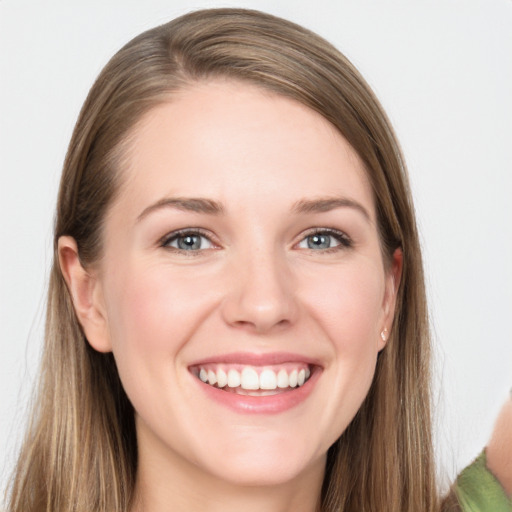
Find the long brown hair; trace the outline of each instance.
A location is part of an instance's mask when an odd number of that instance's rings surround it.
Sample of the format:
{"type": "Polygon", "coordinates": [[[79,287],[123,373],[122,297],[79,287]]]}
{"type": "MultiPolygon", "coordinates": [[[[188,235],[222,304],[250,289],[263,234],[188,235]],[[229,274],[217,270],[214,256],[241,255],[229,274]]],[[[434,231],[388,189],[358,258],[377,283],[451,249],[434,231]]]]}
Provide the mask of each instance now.
{"type": "Polygon", "coordinates": [[[126,512],[131,505],[137,465],[137,450],[133,409],[123,390],[112,355],[98,353],[90,347],[79,324],[58,263],[57,240],[65,234],[75,238],[83,266],[93,264],[102,254],[102,221],[120,189],[124,150],[130,131],[145,112],[172,97],[173,92],[205,79],[221,77],[250,83],[297,101],[320,113],[335,126],[362,158],[373,189],[383,253],[388,262],[396,247],[403,249],[403,268],[396,313],[389,342],[378,358],[375,377],[368,395],[350,426],[329,450],[321,503],[321,511],[431,512],[437,508],[431,433],[430,398],[430,343],[421,256],[408,179],[401,152],[388,119],[372,91],[351,63],[326,41],[302,27],[261,12],[237,9],[217,9],[194,12],[141,34],[126,45],[107,64],[90,91],[74,129],[62,175],[55,222],[54,261],[50,279],[44,352],[37,399],[11,487],[8,511],[77,511],[126,512]]]}

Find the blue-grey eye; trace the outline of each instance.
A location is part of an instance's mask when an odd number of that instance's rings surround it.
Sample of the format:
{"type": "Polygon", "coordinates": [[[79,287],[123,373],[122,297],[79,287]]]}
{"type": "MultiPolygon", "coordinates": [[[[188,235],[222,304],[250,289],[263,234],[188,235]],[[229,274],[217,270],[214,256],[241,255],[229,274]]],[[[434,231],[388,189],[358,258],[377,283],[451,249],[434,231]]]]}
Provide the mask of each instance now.
{"type": "Polygon", "coordinates": [[[311,235],[306,238],[307,242],[308,249],[327,249],[334,246],[339,244],[331,235],[323,234],[314,234],[316,235],[311,235]]]}
{"type": "Polygon", "coordinates": [[[195,251],[212,248],[213,246],[212,242],[206,237],[200,234],[196,233],[184,233],[182,234],[178,234],[174,236],[164,244],[168,247],[172,247],[179,250],[186,251],[195,251]]]}
{"type": "Polygon", "coordinates": [[[312,235],[307,237],[308,248],[313,249],[326,249],[331,247],[331,241],[332,237],[329,235],[320,235],[312,235]]]}
{"type": "Polygon", "coordinates": [[[326,250],[340,246],[349,247],[351,244],[350,240],[342,232],[322,231],[308,235],[302,239],[298,245],[298,248],[314,250],[326,250]]]}

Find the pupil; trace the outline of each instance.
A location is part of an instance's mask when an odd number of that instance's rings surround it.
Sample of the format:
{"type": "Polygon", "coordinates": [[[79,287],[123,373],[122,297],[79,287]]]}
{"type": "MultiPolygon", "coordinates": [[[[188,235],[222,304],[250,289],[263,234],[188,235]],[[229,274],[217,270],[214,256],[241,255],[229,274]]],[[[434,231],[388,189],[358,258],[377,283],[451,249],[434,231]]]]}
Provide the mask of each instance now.
{"type": "Polygon", "coordinates": [[[308,238],[308,247],[314,249],[325,249],[330,247],[330,237],[327,235],[313,235],[308,238]]]}
{"type": "Polygon", "coordinates": [[[200,237],[198,236],[192,235],[188,235],[182,237],[178,239],[178,245],[180,249],[188,250],[195,249],[199,249],[201,245],[200,237]]]}

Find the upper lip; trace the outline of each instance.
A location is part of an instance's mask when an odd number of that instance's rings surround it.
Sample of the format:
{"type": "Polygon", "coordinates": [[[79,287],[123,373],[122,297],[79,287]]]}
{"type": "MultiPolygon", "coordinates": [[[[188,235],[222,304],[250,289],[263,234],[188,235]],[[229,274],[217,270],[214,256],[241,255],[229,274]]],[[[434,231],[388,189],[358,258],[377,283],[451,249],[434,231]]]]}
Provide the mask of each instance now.
{"type": "Polygon", "coordinates": [[[231,353],[221,354],[195,361],[188,366],[197,366],[209,364],[219,364],[223,363],[230,364],[237,364],[253,366],[267,366],[293,362],[300,362],[316,366],[321,366],[320,362],[315,358],[299,354],[287,352],[255,353],[247,352],[235,352],[231,353]]]}

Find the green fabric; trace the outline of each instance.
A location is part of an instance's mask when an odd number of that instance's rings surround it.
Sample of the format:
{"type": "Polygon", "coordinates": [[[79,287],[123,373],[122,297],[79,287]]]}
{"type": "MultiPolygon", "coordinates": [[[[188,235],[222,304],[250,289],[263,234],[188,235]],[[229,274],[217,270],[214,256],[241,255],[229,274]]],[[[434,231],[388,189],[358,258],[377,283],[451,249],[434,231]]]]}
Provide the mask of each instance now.
{"type": "Polygon", "coordinates": [[[486,456],[484,451],[471,465],[464,469],[457,479],[455,489],[458,498],[463,512],[512,512],[512,503],[508,498],[500,484],[494,476],[488,469],[486,465],[486,456]]]}

